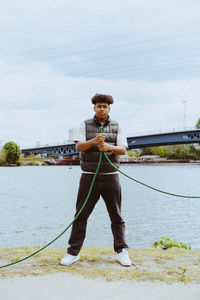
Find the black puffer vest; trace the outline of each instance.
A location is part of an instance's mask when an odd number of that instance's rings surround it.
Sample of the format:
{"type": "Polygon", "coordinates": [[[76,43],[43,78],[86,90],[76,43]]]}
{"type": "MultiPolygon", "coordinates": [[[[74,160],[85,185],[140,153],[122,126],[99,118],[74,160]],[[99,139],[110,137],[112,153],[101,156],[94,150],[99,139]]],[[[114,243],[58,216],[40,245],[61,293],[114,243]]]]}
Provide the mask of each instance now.
{"type": "MultiPolygon", "coordinates": [[[[98,145],[96,145],[86,151],[80,153],[80,162],[81,168],[83,171],[90,172],[95,172],[97,168],[98,163],[100,154],[100,152],[97,146],[98,145]]],[[[117,145],[117,141],[118,129],[119,126],[117,122],[108,118],[107,122],[103,125],[105,137],[105,142],[113,145],[117,145]]],[[[102,126],[97,120],[95,116],[94,117],[94,118],[86,120],[85,122],[86,130],[86,140],[89,140],[96,137],[99,133],[102,126]]],[[[117,171],[110,165],[110,164],[106,159],[104,155],[102,157],[102,161],[100,166],[99,173],[108,173],[117,171]]],[[[110,152],[106,152],[109,158],[116,167],[119,167],[118,160],[116,155],[110,152]]]]}

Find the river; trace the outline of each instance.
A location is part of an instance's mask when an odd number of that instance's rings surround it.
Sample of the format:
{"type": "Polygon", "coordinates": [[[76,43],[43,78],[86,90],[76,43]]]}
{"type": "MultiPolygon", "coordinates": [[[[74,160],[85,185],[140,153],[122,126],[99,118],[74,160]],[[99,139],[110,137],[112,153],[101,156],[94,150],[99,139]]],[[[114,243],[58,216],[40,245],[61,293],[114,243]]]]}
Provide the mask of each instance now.
{"type": "MultiPolygon", "coordinates": [[[[0,167],[0,247],[42,246],[60,233],[71,221],[75,212],[76,195],[81,172],[79,166],[73,166],[71,170],[66,166],[46,166],[42,167],[0,167]]],[[[120,174],[123,198],[122,207],[122,215],[126,223],[126,239],[130,248],[139,248],[150,247],[154,241],[158,240],[163,236],[190,244],[192,248],[200,248],[200,239],[199,235],[200,225],[200,199],[186,199],[174,197],[156,192],[134,182],[120,174]]],[[[121,170],[133,177],[155,187],[169,192],[190,195],[200,196],[200,189],[199,178],[200,164],[152,164],[142,165],[122,165],[121,170]]],[[[86,241],[84,243],[84,247],[96,247],[100,246],[109,247],[113,244],[109,218],[102,198],[101,197],[88,221],[86,241]]],[[[70,230],[50,247],[57,248],[66,248],[70,230]]]]}

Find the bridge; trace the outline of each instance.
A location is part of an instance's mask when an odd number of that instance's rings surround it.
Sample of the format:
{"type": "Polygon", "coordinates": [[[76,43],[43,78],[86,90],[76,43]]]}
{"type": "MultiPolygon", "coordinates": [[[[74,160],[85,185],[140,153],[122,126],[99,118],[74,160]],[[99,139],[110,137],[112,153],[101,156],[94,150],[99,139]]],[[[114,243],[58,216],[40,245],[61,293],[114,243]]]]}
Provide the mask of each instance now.
{"type": "MultiPolygon", "coordinates": [[[[181,144],[200,143],[200,129],[196,129],[192,130],[184,131],[165,133],[154,134],[148,135],[128,137],[127,140],[129,149],[143,148],[148,147],[159,146],[163,146],[177,144],[181,144]]],[[[22,149],[22,154],[27,154],[32,153],[36,155],[38,154],[57,155],[67,156],[79,154],[76,149],[75,144],[64,144],[62,145],[48,146],[32,148],[22,149]]]]}

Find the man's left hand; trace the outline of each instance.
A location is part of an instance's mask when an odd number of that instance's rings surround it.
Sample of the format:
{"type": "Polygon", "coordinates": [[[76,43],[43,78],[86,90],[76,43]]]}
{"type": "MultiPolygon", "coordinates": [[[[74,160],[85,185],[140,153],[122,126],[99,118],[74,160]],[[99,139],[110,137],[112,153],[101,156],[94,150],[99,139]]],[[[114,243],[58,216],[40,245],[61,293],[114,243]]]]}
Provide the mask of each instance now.
{"type": "Polygon", "coordinates": [[[100,151],[104,152],[111,151],[112,150],[112,146],[104,142],[103,142],[99,144],[98,143],[98,147],[100,151]]]}

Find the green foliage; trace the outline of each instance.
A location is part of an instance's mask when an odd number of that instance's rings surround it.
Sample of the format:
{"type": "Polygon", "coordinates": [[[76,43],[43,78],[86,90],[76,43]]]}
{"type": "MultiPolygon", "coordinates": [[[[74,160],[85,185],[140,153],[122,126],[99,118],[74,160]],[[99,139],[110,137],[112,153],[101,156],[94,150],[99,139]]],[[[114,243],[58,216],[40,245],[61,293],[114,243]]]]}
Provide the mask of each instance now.
{"type": "Polygon", "coordinates": [[[59,157],[59,155],[53,154],[49,155],[47,156],[49,157],[53,157],[51,158],[58,159],[59,157]]]}
{"type": "Polygon", "coordinates": [[[167,157],[170,159],[185,159],[189,160],[189,159],[193,160],[197,160],[200,159],[200,150],[197,146],[197,144],[192,144],[190,145],[180,145],[168,146],[167,153],[167,157]]]}
{"type": "Polygon", "coordinates": [[[200,118],[199,118],[195,126],[196,129],[199,129],[200,127],[200,118]]]}
{"type": "Polygon", "coordinates": [[[7,142],[3,147],[3,149],[6,153],[6,162],[11,164],[15,164],[18,163],[21,153],[21,151],[18,145],[15,143],[11,141],[9,142],[7,142]]]}
{"type": "Polygon", "coordinates": [[[134,157],[134,152],[133,154],[132,150],[128,150],[127,153],[128,156],[130,157],[134,157]]]}
{"type": "Polygon", "coordinates": [[[141,149],[141,151],[140,155],[158,155],[161,157],[166,157],[167,159],[196,160],[200,160],[200,147],[197,145],[199,144],[184,144],[180,145],[160,146],[153,147],[149,147],[141,149]]]}
{"type": "Polygon", "coordinates": [[[27,166],[31,166],[44,165],[46,165],[46,164],[41,157],[41,154],[40,157],[35,156],[35,154],[31,153],[26,157],[25,158],[21,158],[21,165],[25,166],[29,165],[27,166]]]}
{"type": "Polygon", "coordinates": [[[129,150],[127,151],[127,155],[130,157],[139,157],[140,156],[139,151],[140,150],[135,149],[137,150],[129,150]]]}
{"type": "Polygon", "coordinates": [[[189,145],[189,155],[190,159],[195,160],[199,160],[200,158],[200,149],[198,145],[199,144],[193,144],[189,145]]]}
{"type": "Polygon", "coordinates": [[[163,237],[160,238],[162,239],[153,243],[153,247],[157,248],[161,248],[161,249],[165,250],[169,248],[176,247],[178,248],[189,249],[190,251],[191,247],[192,246],[187,246],[185,243],[181,242],[174,241],[169,238],[163,236],[163,237]]]}
{"type": "Polygon", "coordinates": [[[185,145],[178,145],[180,146],[176,148],[178,149],[176,149],[174,154],[176,158],[183,159],[187,159],[189,155],[188,147],[185,145]]]}
{"type": "Polygon", "coordinates": [[[152,147],[152,153],[153,155],[157,155],[161,157],[165,157],[167,153],[166,149],[164,148],[166,147],[158,146],[156,147],[152,147]]]}
{"type": "Polygon", "coordinates": [[[152,147],[144,147],[146,148],[142,148],[141,151],[141,156],[146,155],[153,155],[152,147]]]}
{"type": "Polygon", "coordinates": [[[0,152],[0,166],[5,166],[6,164],[6,158],[7,154],[5,150],[6,149],[1,149],[0,152]]]}

